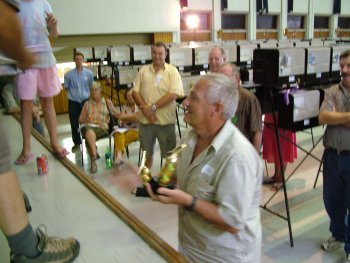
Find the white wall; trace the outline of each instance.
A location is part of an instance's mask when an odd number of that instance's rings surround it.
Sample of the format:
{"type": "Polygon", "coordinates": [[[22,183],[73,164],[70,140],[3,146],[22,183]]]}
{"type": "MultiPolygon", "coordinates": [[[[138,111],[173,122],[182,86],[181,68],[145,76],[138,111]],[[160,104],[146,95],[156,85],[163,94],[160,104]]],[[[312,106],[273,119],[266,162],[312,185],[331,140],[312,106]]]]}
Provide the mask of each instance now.
{"type": "Polygon", "coordinates": [[[292,13],[303,15],[304,15],[308,14],[309,8],[309,1],[307,0],[294,0],[293,3],[293,11],[292,13]]]}
{"type": "Polygon", "coordinates": [[[313,0],[314,6],[313,4],[314,10],[314,14],[317,15],[329,15],[333,14],[333,0],[321,0],[323,1],[317,0],[313,0]],[[322,5],[321,3],[322,1],[322,5]]]}
{"type": "MultiPolygon", "coordinates": [[[[211,11],[213,8],[212,4],[212,0],[188,0],[188,9],[190,10],[194,10],[211,11]]],[[[128,0],[124,0],[126,1],[128,0]]],[[[144,0],[146,1],[148,0],[144,0]]]]}
{"type": "MultiPolygon", "coordinates": [[[[55,14],[59,21],[59,27],[62,35],[77,35],[135,33],[172,32],[175,43],[180,41],[180,9],[179,0],[72,0],[48,0],[52,6],[55,14]]],[[[312,38],[313,34],[313,19],[314,15],[332,15],[333,7],[333,0],[294,0],[293,14],[307,15],[307,26],[306,37],[312,38]]],[[[256,0],[228,0],[228,11],[248,14],[247,21],[249,26],[248,31],[248,39],[255,39],[256,31],[256,0]]],[[[188,0],[188,6],[189,10],[194,10],[213,11],[213,25],[212,34],[214,39],[216,39],[216,31],[221,28],[221,0],[188,0]]],[[[280,31],[286,27],[286,8],[287,0],[269,0],[269,13],[279,15],[283,12],[280,23],[280,31]]],[[[342,0],[341,7],[341,15],[350,16],[350,0],[342,0]]],[[[280,34],[279,37],[284,36],[280,34]]]]}
{"type": "Polygon", "coordinates": [[[269,14],[280,14],[281,12],[281,0],[268,0],[268,10],[269,14]]]}
{"type": "Polygon", "coordinates": [[[348,0],[342,0],[341,3],[341,14],[344,15],[350,16],[350,1],[348,0]]]}
{"type": "Polygon", "coordinates": [[[72,0],[47,0],[51,5],[59,23],[59,28],[62,35],[98,34],[121,33],[167,32],[172,32],[179,31],[180,11],[179,0],[72,0]]]}
{"type": "Polygon", "coordinates": [[[227,0],[227,11],[237,12],[242,13],[248,13],[249,11],[249,6],[250,2],[246,0],[247,1],[237,0],[227,0]]]}

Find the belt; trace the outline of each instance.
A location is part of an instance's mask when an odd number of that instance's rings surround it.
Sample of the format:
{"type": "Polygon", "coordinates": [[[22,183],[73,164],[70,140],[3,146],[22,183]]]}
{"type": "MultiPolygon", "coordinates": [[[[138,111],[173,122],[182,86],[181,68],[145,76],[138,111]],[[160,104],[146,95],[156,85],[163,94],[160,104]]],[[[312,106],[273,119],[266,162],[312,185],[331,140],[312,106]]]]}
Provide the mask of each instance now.
{"type": "Polygon", "coordinates": [[[336,153],[340,156],[345,156],[350,155],[350,150],[345,150],[339,151],[335,149],[331,148],[327,148],[328,151],[336,153]]]}

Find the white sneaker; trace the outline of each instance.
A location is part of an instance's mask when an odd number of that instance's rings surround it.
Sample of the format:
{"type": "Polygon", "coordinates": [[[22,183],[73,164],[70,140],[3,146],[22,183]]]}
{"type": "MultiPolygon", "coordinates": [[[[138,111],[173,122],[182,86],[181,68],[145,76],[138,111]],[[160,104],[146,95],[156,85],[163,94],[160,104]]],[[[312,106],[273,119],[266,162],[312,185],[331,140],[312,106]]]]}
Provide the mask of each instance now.
{"type": "Polygon", "coordinates": [[[340,248],[344,245],[344,243],[343,241],[339,241],[334,238],[335,237],[330,237],[329,239],[325,241],[321,244],[321,248],[326,251],[333,251],[340,248]]]}
{"type": "Polygon", "coordinates": [[[346,254],[346,257],[344,262],[350,262],[350,254],[346,254]]]}

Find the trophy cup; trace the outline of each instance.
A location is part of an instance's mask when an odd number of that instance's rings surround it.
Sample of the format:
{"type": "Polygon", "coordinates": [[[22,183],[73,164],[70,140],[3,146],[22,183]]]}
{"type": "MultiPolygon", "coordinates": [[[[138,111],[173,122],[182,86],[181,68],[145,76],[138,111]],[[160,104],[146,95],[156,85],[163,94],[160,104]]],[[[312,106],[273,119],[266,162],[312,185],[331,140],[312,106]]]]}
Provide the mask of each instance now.
{"type": "MultiPolygon", "coordinates": [[[[176,168],[179,154],[186,146],[185,144],[181,144],[172,150],[168,152],[168,156],[166,157],[166,161],[160,172],[159,176],[157,181],[153,179],[150,169],[145,166],[146,155],[146,151],[142,152],[141,164],[138,173],[140,176],[144,185],[148,183],[150,184],[153,192],[157,194],[157,189],[160,187],[164,187],[171,188],[171,180],[176,168]]],[[[148,196],[148,193],[143,191],[145,188],[142,190],[139,187],[136,192],[136,196],[148,196]]]]}
{"type": "Polygon", "coordinates": [[[168,156],[166,157],[166,161],[164,166],[162,168],[159,175],[158,182],[159,186],[164,187],[168,187],[171,182],[171,179],[176,169],[179,154],[186,146],[185,144],[181,144],[172,150],[168,152],[168,156]]]}
{"type": "MultiPolygon", "coordinates": [[[[141,163],[140,168],[138,173],[140,176],[144,185],[144,186],[148,183],[151,185],[152,191],[156,193],[158,187],[159,187],[157,182],[152,177],[150,169],[144,165],[146,160],[146,151],[142,151],[141,163]]],[[[142,190],[137,189],[138,192],[139,191],[140,192],[142,190]]],[[[147,190],[146,192],[146,196],[148,196],[147,190]]],[[[137,192],[136,191],[136,196],[137,194],[137,192]]],[[[143,188],[144,190],[146,189],[144,188],[143,188]]]]}

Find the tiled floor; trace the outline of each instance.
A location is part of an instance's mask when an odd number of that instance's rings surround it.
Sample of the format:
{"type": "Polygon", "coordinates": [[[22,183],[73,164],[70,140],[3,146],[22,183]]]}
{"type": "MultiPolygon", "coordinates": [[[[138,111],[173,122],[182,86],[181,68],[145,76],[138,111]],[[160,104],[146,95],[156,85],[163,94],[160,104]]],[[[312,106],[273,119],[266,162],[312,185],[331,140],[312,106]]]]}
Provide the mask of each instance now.
{"type": "MultiPolygon", "coordinates": [[[[47,177],[40,177],[36,175],[36,166],[34,162],[22,167],[15,167],[20,179],[23,189],[28,195],[33,207],[33,212],[29,216],[34,227],[42,222],[46,224],[51,234],[64,236],[73,235],[77,237],[81,243],[82,250],[77,262],[162,262],[161,258],[141,239],[111,212],[54,158],[50,156],[49,160],[50,172],[47,177]]],[[[262,208],[263,239],[262,262],[343,262],[344,256],[342,249],[332,253],[326,253],[320,250],[320,244],[323,240],[328,238],[328,218],[323,207],[322,194],[322,174],[315,189],[313,187],[319,164],[320,163],[309,155],[287,182],[287,190],[291,223],[295,247],[291,247],[287,221],[262,208]]],[[[126,187],[135,172],[135,165],[138,161],[138,142],[129,147],[130,153],[130,160],[119,170],[106,170],[103,156],[108,143],[106,138],[97,143],[102,157],[98,162],[98,173],[92,176],[89,172],[89,162],[85,153],[84,170],[87,176],[91,177],[119,202],[173,247],[177,249],[177,215],[175,206],[168,206],[155,203],[146,198],[136,198],[130,193],[131,188],[126,187]]],[[[270,199],[267,208],[285,217],[286,213],[283,190],[276,193],[263,185],[263,206],[270,199]]],[[[20,149],[20,131],[18,123],[10,117],[1,116],[0,120],[10,124],[11,140],[18,142],[12,144],[12,156],[14,160],[20,149]]],[[[69,149],[73,146],[70,137],[70,128],[67,115],[59,115],[58,120],[58,129],[60,141],[69,149]]],[[[298,132],[297,137],[298,144],[309,151],[312,147],[310,133],[298,132]]],[[[0,248],[0,262],[8,262],[8,249],[3,236],[0,248]]],[[[288,165],[286,173],[287,177],[300,163],[306,155],[300,149],[298,159],[294,164],[288,165]]],[[[33,151],[37,154],[46,153],[45,149],[33,138],[33,151]]],[[[312,150],[313,155],[320,159],[323,151],[322,141],[312,150]]],[[[81,164],[81,153],[71,154],[67,157],[74,163],[81,164]]],[[[156,173],[160,169],[159,153],[157,152],[152,172],[156,173]]],[[[323,131],[322,127],[316,127],[314,131],[314,137],[316,141],[321,138],[323,131]]],[[[273,168],[269,163],[266,167],[270,174],[273,168]]],[[[184,124],[180,124],[185,130],[184,124]]]]}

